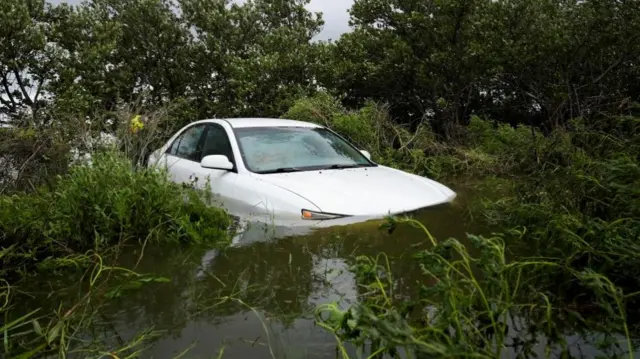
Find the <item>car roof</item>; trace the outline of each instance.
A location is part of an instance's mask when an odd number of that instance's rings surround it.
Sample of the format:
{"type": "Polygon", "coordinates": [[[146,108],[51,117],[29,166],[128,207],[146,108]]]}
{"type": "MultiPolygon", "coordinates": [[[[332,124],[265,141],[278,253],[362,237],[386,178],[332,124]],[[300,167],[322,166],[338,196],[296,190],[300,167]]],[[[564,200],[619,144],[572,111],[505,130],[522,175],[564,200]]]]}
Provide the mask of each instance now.
{"type": "Polygon", "coordinates": [[[262,127],[296,127],[317,128],[322,126],[312,123],[308,122],[274,118],[222,118],[224,119],[219,119],[228,122],[232,128],[262,127]]]}

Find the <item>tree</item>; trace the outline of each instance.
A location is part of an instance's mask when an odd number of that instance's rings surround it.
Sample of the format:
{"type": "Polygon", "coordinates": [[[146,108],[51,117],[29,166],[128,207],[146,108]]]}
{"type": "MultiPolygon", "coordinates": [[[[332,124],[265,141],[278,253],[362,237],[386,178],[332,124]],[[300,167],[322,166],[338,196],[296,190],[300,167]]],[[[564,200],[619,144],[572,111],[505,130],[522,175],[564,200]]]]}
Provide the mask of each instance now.
{"type": "Polygon", "coordinates": [[[248,1],[241,5],[223,0],[180,0],[181,9],[187,23],[196,32],[197,62],[196,72],[199,80],[194,84],[195,96],[201,117],[216,116],[279,116],[292,104],[296,97],[311,93],[314,89],[312,70],[317,64],[316,47],[309,42],[320,30],[323,23],[319,14],[312,14],[305,9],[308,0],[248,1]]]}
{"type": "Polygon", "coordinates": [[[193,80],[192,36],[174,11],[174,3],[169,0],[93,0],[80,6],[74,15],[73,34],[67,34],[70,55],[65,64],[66,69],[58,84],[58,94],[65,97],[83,94],[89,99],[86,110],[93,108],[108,110],[114,110],[120,101],[132,102],[143,96],[144,104],[159,106],[184,96],[193,80]]]}
{"type": "Polygon", "coordinates": [[[369,99],[386,102],[391,105],[392,113],[403,122],[415,124],[428,118],[434,126],[446,132],[442,127],[448,119],[457,123],[469,116],[466,106],[490,64],[481,58],[486,54],[477,46],[484,24],[486,2],[474,0],[436,1],[401,0],[357,0],[351,10],[351,25],[355,27],[355,31],[342,37],[336,44],[334,58],[337,63],[335,72],[323,80],[325,84],[345,93],[348,105],[360,104],[369,99]]]}
{"type": "Polygon", "coordinates": [[[360,106],[369,99],[389,103],[394,117],[403,122],[415,124],[427,118],[438,133],[449,136],[458,124],[466,124],[471,114],[485,115],[513,124],[524,123],[547,128],[564,125],[569,118],[621,110],[619,105],[638,99],[638,78],[637,59],[640,54],[638,43],[639,4],[633,1],[593,0],[587,1],[565,0],[427,0],[356,0],[350,12],[353,32],[345,35],[329,49],[330,64],[319,75],[322,84],[343,99],[348,106],[360,106]]]}
{"type": "Polygon", "coordinates": [[[0,3],[0,70],[0,120],[7,121],[27,118],[34,119],[51,100],[47,92],[49,84],[54,80],[59,68],[61,59],[65,56],[65,51],[58,45],[60,27],[61,29],[72,11],[66,4],[55,7],[40,0],[7,0],[0,3]]]}

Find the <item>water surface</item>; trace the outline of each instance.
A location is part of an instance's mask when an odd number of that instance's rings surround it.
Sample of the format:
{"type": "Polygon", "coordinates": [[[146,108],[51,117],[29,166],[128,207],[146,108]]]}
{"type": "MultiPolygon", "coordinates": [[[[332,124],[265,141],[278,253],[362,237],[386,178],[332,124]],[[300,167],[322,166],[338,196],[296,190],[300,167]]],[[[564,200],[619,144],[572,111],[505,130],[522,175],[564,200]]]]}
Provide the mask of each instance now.
{"type": "MultiPolygon", "coordinates": [[[[172,358],[187,349],[189,358],[212,358],[224,347],[224,358],[336,358],[336,342],[333,336],[314,324],[314,309],[322,303],[337,302],[345,308],[357,301],[359,291],[349,267],[357,256],[384,253],[389,257],[392,272],[397,279],[396,294],[412,296],[420,273],[410,257],[415,251],[430,245],[423,231],[404,224],[391,234],[379,228],[384,219],[352,225],[307,231],[282,228],[268,224],[251,223],[245,231],[235,239],[234,246],[223,251],[213,250],[201,252],[165,253],[155,250],[146,251],[136,270],[170,277],[171,283],[143,288],[114,304],[111,316],[125,336],[131,336],[134,330],[151,327],[167,331],[146,353],[152,358],[172,358]]],[[[478,232],[467,213],[464,197],[453,203],[423,210],[410,215],[427,226],[435,237],[443,239],[451,237],[464,238],[466,232],[478,232]]],[[[133,256],[122,265],[133,265],[137,258],[133,256]]]]}

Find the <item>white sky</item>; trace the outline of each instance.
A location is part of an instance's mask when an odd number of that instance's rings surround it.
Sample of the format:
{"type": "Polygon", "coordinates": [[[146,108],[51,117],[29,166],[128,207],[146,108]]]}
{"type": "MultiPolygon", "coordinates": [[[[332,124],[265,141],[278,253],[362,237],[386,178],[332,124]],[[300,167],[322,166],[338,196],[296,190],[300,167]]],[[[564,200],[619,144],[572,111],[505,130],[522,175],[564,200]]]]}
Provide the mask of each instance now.
{"type": "MultiPolygon", "coordinates": [[[[317,36],[317,39],[322,40],[332,39],[337,40],[341,34],[349,31],[348,21],[349,19],[349,15],[347,11],[353,4],[353,0],[311,0],[311,3],[306,7],[313,12],[322,12],[325,23],[322,33],[317,36]]],[[[83,0],[47,0],[55,4],[62,2],[67,2],[71,4],[78,4],[83,0]]]]}

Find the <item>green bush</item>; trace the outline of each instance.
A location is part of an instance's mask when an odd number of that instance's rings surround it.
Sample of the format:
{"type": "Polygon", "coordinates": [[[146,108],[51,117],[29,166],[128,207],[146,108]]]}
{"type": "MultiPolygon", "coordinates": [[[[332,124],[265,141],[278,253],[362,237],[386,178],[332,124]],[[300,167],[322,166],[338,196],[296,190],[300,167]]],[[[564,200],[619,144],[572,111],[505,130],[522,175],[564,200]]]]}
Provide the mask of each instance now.
{"type": "Polygon", "coordinates": [[[281,117],[287,119],[310,122],[325,126],[329,126],[332,122],[334,117],[338,115],[346,112],[346,109],[332,96],[325,92],[318,92],[315,96],[302,98],[295,102],[294,105],[281,117]]]}
{"type": "Polygon", "coordinates": [[[325,93],[320,92],[316,96],[298,100],[283,117],[316,123],[329,127],[351,141],[358,146],[371,152],[374,160],[381,164],[394,167],[421,175],[439,179],[462,175],[475,178],[479,175],[507,173],[515,168],[517,164],[530,163],[535,154],[540,136],[536,131],[532,136],[530,129],[523,127],[515,129],[507,125],[501,125],[496,128],[489,122],[476,117],[472,118],[471,123],[467,128],[468,141],[452,142],[439,141],[427,123],[423,123],[413,132],[393,121],[386,106],[371,102],[359,110],[346,110],[336,99],[325,93]]]}
{"type": "Polygon", "coordinates": [[[513,153],[514,149],[531,148],[541,136],[539,131],[531,131],[531,128],[520,126],[515,128],[507,124],[499,124],[495,125],[489,121],[483,120],[476,116],[472,116],[467,130],[472,144],[491,154],[498,154],[513,153]]]}
{"type": "Polygon", "coordinates": [[[626,322],[631,321],[624,306],[624,295],[605,277],[589,269],[581,271],[567,269],[565,283],[574,282],[593,291],[594,301],[589,303],[590,311],[584,312],[572,305],[557,305],[555,293],[540,285],[540,273],[552,273],[564,270],[562,261],[556,262],[548,258],[510,258],[504,234],[488,237],[469,235],[469,247],[454,238],[439,242],[416,220],[390,218],[385,227],[390,230],[399,225],[408,224],[424,229],[427,238],[434,246],[414,254],[415,265],[419,267],[421,275],[415,281],[418,291],[415,297],[400,294],[397,290],[398,278],[394,278],[389,259],[383,252],[376,257],[364,256],[353,258],[350,268],[361,291],[358,302],[345,310],[334,303],[320,305],[316,311],[316,322],[336,337],[344,358],[349,358],[344,346],[345,341],[373,353],[370,357],[397,357],[400,351],[415,353],[417,358],[466,358],[535,357],[538,350],[548,352],[567,352],[571,343],[565,339],[566,333],[612,334],[620,333],[628,343],[604,342],[598,347],[612,357],[622,357],[632,346],[630,332],[626,322]],[[602,321],[602,313],[606,314],[607,321],[602,321]]]}
{"type": "Polygon", "coordinates": [[[329,95],[322,92],[313,97],[304,98],[296,102],[283,117],[289,119],[311,122],[330,128],[360,147],[369,151],[376,156],[384,148],[392,145],[386,137],[395,135],[392,130],[388,133],[381,133],[381,127],[387,127],[391,125],[386,108],[372,103],[358,111],[349,111],[342,107],[339,102],[329,95]]]}
{"type": "Polygon", "coordinates": [[[194,190],[184,188],[169,181],[165,173],[150,169],[134,170],[131,162],[119,155],[111,153],[99,153],[94,155],[91,165],[73,167],[68,174],[59,178],[52,189],[42,188],[33,193],[0,197],[0,245],[5,248],[13,245],[15,252],[29,253],[34,257],[48,255],[61,251],[88,249],[98,250],[130,240],[158,242],[171,242],[214,243],[227,241],[230,218],[223,210],[209,206],[194,190]]]}
{"type": "MultiPolygon", "coordinates": [[[[640,267],[637,261],[637,254],[640,249],[640,168],[638,161],[640,154],[637,137],[631,132],[610,133],[603,138],[601,131],[582,125],[570,132],[566,131],[553,134],[546,139],[539,148],[539,165],[531,165],[527,175],[517,181],[513,194],[486,205],[485,214],[489,222],[501,228],[523,228],[522,235],[509,239],[514,252],[526,251],[561,262],[568,270],[575,271],[592,270],[606,276],[625,293],[635,292],[640,285],[640,267]]],[[[567,281],[568,275],[566,271],[540,273],[548,279],[548,284],[560,293],[582,293],[580,301],[594,300],[594,293],[575,282],[567,281]]],[[[634,296],[628,302],[638,302],[634,296]]]]}

